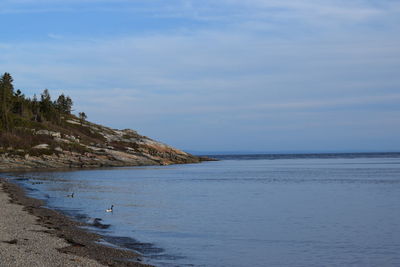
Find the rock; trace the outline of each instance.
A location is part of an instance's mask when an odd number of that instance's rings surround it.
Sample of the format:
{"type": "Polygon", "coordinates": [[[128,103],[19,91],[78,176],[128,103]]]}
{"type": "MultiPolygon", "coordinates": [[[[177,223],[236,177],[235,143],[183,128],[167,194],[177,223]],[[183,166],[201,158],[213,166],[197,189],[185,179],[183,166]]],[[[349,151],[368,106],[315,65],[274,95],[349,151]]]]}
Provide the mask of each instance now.
{"type": "Polygon", "coordinates": [[[59,143],[63,142],[61,143],[67,143],[68,144],[72,142],[66,139],[58,138],[54,138],[55,141],[59,143]]]}
{"type": "Polygon", "coordinates": [[[125,134],[134,135],[138,135],[137,131],[130,129],[125,129],[121,131],[125,133],[125,134]]]}
{"type": "MultiPolygon", "coordinates": [[[[42,143],[33,147],[36,151],[32,151],[30,156],[27,151],[20,150],[17,156],[11,155],[6,145],[0,155],[0,169],[27,168],[70,168],[131,166],[154,165],[164,165],[184,163],[195,163],[200,161],[199,158],[139,134],[136,131],[127,129],[123,130],[116,130],[103,126],[94,124],[89,122],[85,122],[84,128],[71,125],[64,129],[59,125],[56,127],[51,128],[52,125],[47,125],[48,129],[52,129],[55,131],[47,130],[38,130],[32,129],[32,135],[44,135],[53,137],[46,145],[46,139],[39,136],[33,137],[37,144],[42,143]],[[52,147],[56,147],[52,154],[48,155],[52,147]]],[[[79,120],[69,120],[68,123],[73,124],[80,124],[79,120]]]]}
{"type": "Polygon", "coordinates": [[[78,121],[74,120],[67,120],[65,121],[71,124],[75,124],[78,125],[82,124],[78,121]]]}
{"type": "Polygon", "coordinates": [[[40,144],[38,145],[33,147],[33,149],[49,149],[49,145],[47,144],[40,144]]]}
{"type": "Polygon", "coordinates": [[[57,132],[50,131],[46,130],[39,130],[38,132],[37,130],[35,134],[40,135],[47,135],[57,138],[61,138],[61,133],[57,132]]]}
{"type": "Polygon", "coordinates": [[[73,142],[75,142],[79,143],[80,141],[78,138],[72,135],[65,135],[66,138],[73,142]]]}

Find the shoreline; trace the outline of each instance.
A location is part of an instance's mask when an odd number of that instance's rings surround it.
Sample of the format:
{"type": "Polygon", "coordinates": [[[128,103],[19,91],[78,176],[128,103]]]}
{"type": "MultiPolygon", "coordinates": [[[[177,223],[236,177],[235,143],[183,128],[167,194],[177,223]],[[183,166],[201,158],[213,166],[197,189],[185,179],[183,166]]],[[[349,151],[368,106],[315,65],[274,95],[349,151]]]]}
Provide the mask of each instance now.
{"type": "MultiPolygon", "coordinates": [[[[44,229],[40,230],[43,239],[51,241],[58,239],[64,240],[64,246],[53,248],[57,250],[60,256],[71,255],[71,257],[78,257],[75,263],[73,259],[69,259],[62,263],[71,266],[87,266],[91,260],[100,263],[96,266],[125,266],[129,267],[133,266],[137,267],[152,266],[147,264],[141,263],[142,259],[140,255],[132,251],[110,247],[99,243],[103,240],[101,235],[82,229],[82,226],[96,226],[91,224],[75,221],[57,211],[43,207],[44,201],[33,198],[27,196],[23,187],[4,178],[0,178],[0,195],[6,195],[8,196],[8,203],[0,203],[4,206],[9,205],[9,209],[14,211],[19,208],[14,205],[22,206],[22,210],[18,214],[18,219],[12,218],[18,222],[17,225],[10,225],[2,226],[2,221],[0,218],[0,232],[10,226],[12,230],[25,232],[30,231],[25,228],[21,229],[16,229],[19,225],[20,220],[24,221],[29,216],[35,216],[33,226],[39,226],[44,229]],[[82,265],[82,259],[89,262],[82,265]]],[[[14,238],[10,240],[4,240],[1,237],[2,244],[7,244],[12,249],[17,250],[21,254],[21,240],[14,238]]],[[[14,214],[4,214],[3,212],[2,217],[11,216],[17,216],[14,214]]],[[[24,248],[28,251],[32,251],[28,243],[24,248]]],[[[53,261],[49,261],[47,266],[52,266],[53,261]]],[[[2,197],[2,202],[6,202],[5,196],[2,197]]],[[[10,251],[10,257],[15,258],[10,251]]],[[[5,213],[10,213],[6,209],[5,213]]]]}

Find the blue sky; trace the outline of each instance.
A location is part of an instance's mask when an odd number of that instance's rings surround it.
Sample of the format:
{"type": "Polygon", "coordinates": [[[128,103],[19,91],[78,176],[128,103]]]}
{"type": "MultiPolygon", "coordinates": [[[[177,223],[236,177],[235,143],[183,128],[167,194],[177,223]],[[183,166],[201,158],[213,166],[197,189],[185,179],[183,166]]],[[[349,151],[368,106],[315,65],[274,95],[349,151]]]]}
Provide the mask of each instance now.
{"type": "Polygon", "coordinates": [[[16,86],[28,95],[39,93],[46,87],[55,95],[63,92],[74,98],[76,111],[85,111],[90,120],[116,128],[133,128],[146,135],[186,150],[213,151],[400,151],[400,2],[387,0],[323,0],[245,0],[198,0],[1,0],[0,5],[0,70],[10,72],[14,77],[16,86]]]}

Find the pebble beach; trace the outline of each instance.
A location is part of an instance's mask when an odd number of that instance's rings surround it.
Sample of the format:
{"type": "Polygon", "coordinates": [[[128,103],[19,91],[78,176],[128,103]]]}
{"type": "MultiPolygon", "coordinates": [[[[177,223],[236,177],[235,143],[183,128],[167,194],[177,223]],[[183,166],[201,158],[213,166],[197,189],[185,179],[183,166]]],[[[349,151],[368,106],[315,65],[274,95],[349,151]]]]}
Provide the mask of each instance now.
{"type": "Polygon", "coordinates": [[[151,266],[140,263],[140,256],[132,252],[104,246],[97,243],[101,237],[95,234],[86,231],[80,228],[80,223],[71,220],[58,212],[44,208],[42,202],[25,196],[24,190],[18,186],[3,179],[0,184],[0,266],[38,266],[42,267],[49,266],[120,266],[151,266]]]}

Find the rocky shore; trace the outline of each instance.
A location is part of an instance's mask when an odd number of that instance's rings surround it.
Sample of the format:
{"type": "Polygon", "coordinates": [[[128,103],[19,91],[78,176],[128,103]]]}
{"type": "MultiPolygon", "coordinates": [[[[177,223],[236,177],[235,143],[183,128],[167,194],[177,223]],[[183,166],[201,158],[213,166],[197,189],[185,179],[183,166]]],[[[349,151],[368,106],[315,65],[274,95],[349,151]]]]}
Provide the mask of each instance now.
{"type": "Polygon", "coordinates": [[[142,263],[140,255],[136,254],[131,251],[123,250],[100,245],[101,236],[84,230],[80,227],[86,225],[82,223],[73,221],[58,212],[42,207],[43,203],[39,200],[27,197],[22,189],[15,184],[9,182],[4,179],[0,179],[0,266],[36,266],[40,267],[69,266],[133,266],[137,267],[150,266],[142,263]]]}
{"type": "Polygon", "coordinates": [[[155,165],[161,165],[195,163],[211,159],[198,157],[149,138],[145,136],[139,135],[136,131],[128,129],[122,130],[118,130],[85,121],[81,122],[75,119],[70,119],[65,121],[65,126],[56,128],[52,125],[47,125],[47,129],[19,129],[24,132],[25,139],[33,139],[27,148],[20,148],[11,146],[7,147],[0,145],[0,170],[19,169],[43,169],[66,168],[85,168],[108,167],[155,165]]]}

